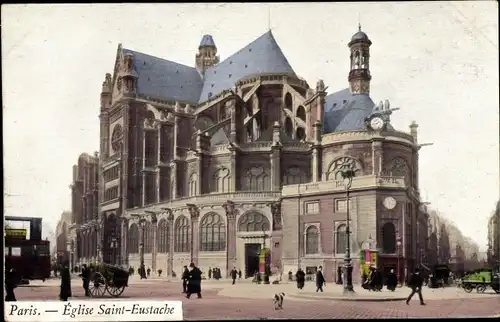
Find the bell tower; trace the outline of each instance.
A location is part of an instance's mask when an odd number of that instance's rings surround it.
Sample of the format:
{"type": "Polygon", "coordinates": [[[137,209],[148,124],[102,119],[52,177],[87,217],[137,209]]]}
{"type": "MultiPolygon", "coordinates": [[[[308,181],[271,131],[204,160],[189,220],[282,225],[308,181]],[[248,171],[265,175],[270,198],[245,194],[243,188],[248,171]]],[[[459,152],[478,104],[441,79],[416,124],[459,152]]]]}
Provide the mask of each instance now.
{"type": "Polygon", "coordinates": [[[195,62],[196,66],[202,75],[204,75],[205,71],[210,67],[219,63],[219,56],[217,56],[217,49],[212,36],[210,35],[204,35],[201,41],[198,50],[200,51],[196,54],[196,58],[195,62]]]}
{"type": "Polygon", "coordinates": [[[372,43],[367,36],[361,29],[361,25],[358,25],[358,31],[352,37],[348,45],[350,49],[350,70],[348,78],[350,85],[350,90],[352,94],[364,94],[369,95],[370,89],[370,84],[371,76],[369,66],[369,61],[370,55],[369,48],[372,43]]]}

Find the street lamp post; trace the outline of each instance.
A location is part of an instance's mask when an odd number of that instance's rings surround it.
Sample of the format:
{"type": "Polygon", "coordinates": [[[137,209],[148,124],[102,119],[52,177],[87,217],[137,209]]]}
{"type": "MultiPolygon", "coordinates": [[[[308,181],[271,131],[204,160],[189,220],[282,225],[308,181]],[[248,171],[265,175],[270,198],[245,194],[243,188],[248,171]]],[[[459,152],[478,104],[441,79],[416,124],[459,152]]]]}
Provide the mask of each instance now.
{"type": "Polygon", "coordinates": [[[350,225],[350,207],[349,190],[352,184],[352,181],[355,174],[352,169],[342,169],[341,173],[344,183],[346,191],[346,248],[344,262],[344,279],[343,283],[344,293],[353,293],[354,291],[352,281],[352,268],[351,261],[352,261],[350,252],[351,248],[350,242],[351,238],[350,225]]]}
{"type": "Polygon", "coordinates": [[[398,233],[396,236],[397,255],[397,278],[398,284],[402,285],[400,278],[400,268],[401,250],[402,241],[401,243],[401,238],[398,233]]]}

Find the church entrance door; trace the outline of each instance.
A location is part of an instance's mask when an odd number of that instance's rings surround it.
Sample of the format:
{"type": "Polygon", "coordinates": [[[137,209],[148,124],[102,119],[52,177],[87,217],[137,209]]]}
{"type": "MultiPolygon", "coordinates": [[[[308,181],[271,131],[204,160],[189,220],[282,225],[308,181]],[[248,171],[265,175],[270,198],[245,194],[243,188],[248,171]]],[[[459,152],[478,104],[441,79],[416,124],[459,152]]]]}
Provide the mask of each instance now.
{"type": "Polygon", "coordinates": [[[261,249],[261,244],[245,244],[245,271],[246,277],[253,277],[254,273],[259,271],[259,256],[261,249]]]}

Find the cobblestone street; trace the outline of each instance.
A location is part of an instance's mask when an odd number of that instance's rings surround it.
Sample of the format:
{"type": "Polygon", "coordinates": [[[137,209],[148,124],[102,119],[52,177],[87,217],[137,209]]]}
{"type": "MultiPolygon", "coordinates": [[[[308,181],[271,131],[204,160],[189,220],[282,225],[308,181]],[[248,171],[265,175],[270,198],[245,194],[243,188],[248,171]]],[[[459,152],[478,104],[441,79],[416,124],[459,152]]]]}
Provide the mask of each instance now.
{"type": "MultiPolygon", "coordinates": [[[[233,286],[227,281],[210,281],[202,283],[203,287],[203,299],[199,300],[194,296],[189,301],[181,295],[181,282],[170,282],[164,279],[152,279],[141,281],[135,278],[131,278],[130,285],[123,294],[122,299],[144,298],[155,299],[182,300],[184,304],[184,318],[188,320],[213,319],[257,319],[261,318],[276,319],[307,318],[311,319],[340,318],[391,318],[422,317],[482,317],[500,315],[500,296],[491,294],[479,294],[475,293],[467,294],[461,290],[453,288],[432,290],[426,288],[423,293],[426,300],[427,306],[420,306],[417,299],[413,299],[409,306],[403,301],[373,302],[343,301],[311,298],[307,299],[293,298],[294,284],[272,285],[252,285],[246,281],[240,282],[233,286]],[[284,309],[280,311],[275,311],[271,299],[272,295],[280,289],[289,295],[285,297],[284,309]]],[[[16,296],[19,301],[32,300],[56,300],[59,292],[58,280],[49,280],[44,283],[35,281],[31,286],[24,286],[16,288],[16,296]]],[[[72,283],[73,299],[88,300],[83,295],[83,291],[80,280],[74,279],[72,283]]],[[[324,297],[340,292],[338,285],[329,285],[330,292],[325,292],[324,297]]],[[[313,293],[313,284],[307,284],[304,293],[313,293]]],[[[408,293],[408,289],[402,288],[397,296],[408,293]]],[[[385,296],[390,293],[385,291],[379,296],[385,296]]],[[[362,296],[366,292],[361,290],[357,292],[362,296]]],[[[114,300],[110,296],[102,300],[114,300]]]]}

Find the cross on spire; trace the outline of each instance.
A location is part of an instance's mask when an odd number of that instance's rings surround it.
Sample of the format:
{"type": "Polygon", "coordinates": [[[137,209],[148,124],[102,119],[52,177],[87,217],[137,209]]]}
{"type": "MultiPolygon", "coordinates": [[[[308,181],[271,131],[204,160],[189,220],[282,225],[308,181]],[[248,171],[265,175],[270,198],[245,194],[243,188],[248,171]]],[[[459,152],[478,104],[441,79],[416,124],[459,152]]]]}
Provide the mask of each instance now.
{"type": "Polygon", "coordinates": [[[361,25],[358,21],[358,31],[361,31],[361,25]]]}

